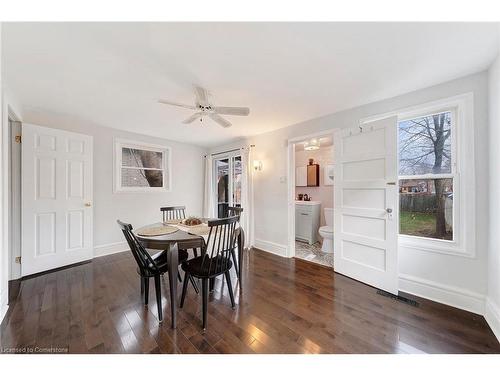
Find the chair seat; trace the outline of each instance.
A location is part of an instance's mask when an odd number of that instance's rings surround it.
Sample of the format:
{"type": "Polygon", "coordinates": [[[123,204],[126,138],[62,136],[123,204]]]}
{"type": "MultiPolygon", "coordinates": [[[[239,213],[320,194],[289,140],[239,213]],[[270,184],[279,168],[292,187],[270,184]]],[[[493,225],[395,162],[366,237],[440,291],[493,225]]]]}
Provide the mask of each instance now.
{"type": "Polygon", "coordinates": [[[227,257],[219,256],[211,258],[207,255],[197,257],[187,261],[182,264],[182,269],[186,272],[193,276],[200,278],[214,277],[224,273],[232,268],[232,262],[227,257]]]}
{"type": "MultiPolygon", "coordinates": [[[[166,251],[162,251],[152,255],[151,257],[160,271],[163,273],[168,271],[168,256],[167,258],[168,252],[166,251]]],[[[178,260],[179,264],[186,261],[188,258],[188,254],[187,250],[178,250],[178,260]]],[[[137,268],[137,271],[140,275],[150,277],[154,276],[153,272],[147,270],[142,275],[139,268],[137,268]]],[[[150,264],[148,265],[151,267],[153,266],[150,264]]]]}

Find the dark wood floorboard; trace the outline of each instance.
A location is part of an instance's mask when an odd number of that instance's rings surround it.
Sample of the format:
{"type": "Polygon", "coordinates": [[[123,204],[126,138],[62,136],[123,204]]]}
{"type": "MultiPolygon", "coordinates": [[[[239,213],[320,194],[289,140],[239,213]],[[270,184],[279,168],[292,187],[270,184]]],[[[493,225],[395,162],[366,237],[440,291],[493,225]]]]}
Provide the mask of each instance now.
{"type": "Polygon", "coordinates": [[[209,303],[207,332],[201,329],[201,299],[190,286],[184,308],[178,310],[178,326],[174,331],[170,327],[170,306],[167,277],[162,280],[164,322],[159,324],[154,285],[150,286],[149,306],[144,307],[134,258],[126,252],[95,259],[91,262],[13,283],[10,292],[10,307],[0,329],[0,346],[3,352],[14,347],[20,351],[56,348],[59,352],[80,353],[365,353],[500,353],[500,345],[483,318],[478,315],[412,296],[420,305],[415,307],[377,294],[375,289],[333,272],[327,268],[299,260],[282,258],[255,249],[245,254],[244,291],[239,290],[236,275],[232,273],[237,309],[231,310],[227,287],[223,278],[217,278],[209,303]]]}

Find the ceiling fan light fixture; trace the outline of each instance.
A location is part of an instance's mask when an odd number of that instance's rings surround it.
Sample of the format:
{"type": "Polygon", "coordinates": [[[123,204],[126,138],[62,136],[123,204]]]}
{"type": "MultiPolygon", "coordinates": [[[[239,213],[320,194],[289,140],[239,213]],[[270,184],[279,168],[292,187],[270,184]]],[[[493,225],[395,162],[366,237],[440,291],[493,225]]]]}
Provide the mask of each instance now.
{"type": "Polygon", "coordinates": [[[317,150],[320,148],[320,145],[318,140],[316,139],[312,139],[310,140],[305,142],[304,145],[304,150],[310,151],[317,150]]]}

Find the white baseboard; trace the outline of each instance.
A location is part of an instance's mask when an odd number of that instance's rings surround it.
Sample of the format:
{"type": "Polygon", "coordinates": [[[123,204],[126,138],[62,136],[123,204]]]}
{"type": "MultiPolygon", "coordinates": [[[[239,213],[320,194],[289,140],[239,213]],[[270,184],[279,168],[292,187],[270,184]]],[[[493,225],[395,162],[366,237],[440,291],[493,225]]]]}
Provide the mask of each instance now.
{"type": "Polygon", "coordinates": [[[488,324],[492,330],[499,342],[500,342],[500,307],[493,302],[490,298],[486,298],[485,311],[484,316],[488,324]]]}
{"type": "Polygon", "coordinates": [[[424,298],[441,303],[478,314],[484,315],[485,311],[485,296],[468,290],[447,285],[405,274],[400,274],[399,279],[399,290],[405,292],[424,298]]]}
{"type": "Polygon", "coordinates": [[[277,255],[283,257],[287,257],[287,246],[268,241],[257,239],[255,239],[254,247],[261,250],[277,255]]]}
{"type": "Polygon", "coordinates": [[[96,246],[94,248],[94,258],[113,254],[126,251],[130,250],[128,244],[124,241],[120,242],[118,242],[107,244],[96,246]]]}

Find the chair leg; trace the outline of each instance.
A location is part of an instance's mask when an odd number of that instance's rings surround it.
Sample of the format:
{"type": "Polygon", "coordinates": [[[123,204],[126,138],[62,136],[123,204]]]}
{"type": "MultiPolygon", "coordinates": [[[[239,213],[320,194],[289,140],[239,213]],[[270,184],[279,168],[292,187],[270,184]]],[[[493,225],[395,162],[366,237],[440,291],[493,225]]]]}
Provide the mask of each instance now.
{"type": "Polygon", "coordinates": [[[141,275],[140,280],[140,286],[141,296],[144,292],[144,279],[141,275]]]}
{"type": "Polygon", "coordinates": [[[149,291],[149,277],[145,277],[144,280],[144,295],[145,305],[148,305],[149,291]]]}
{"type": "Polygon", "coordinates": [[[194,280],[193,276],[189,275],[189,278],[192,285],[195,290],[196,293],[199,294],[199,289],[197,285],[195,280],[194,280]]]}
{"type": "Polygon", "coordinates": [[[235,308],[235,304],[233,291],[231,282],[230,273],[231,272],[227,271],[225,272],[225,276],[229,293],[232,307],[233,309],[235,308]]]}
{"type": "Polygon", "coordinates": [[[177,274],[179,282],[182,282],[182,278],[179,272],[177,273],[179,274],[177,274]]]}
{"type": "Polygon", "coordinates": [[[236,260],[236,256],[234,248],[233,250],[232,248],[231,253],[232,259],[234,264],[235,270],[237,275],[239,275],[239,268],[238,264],[236,260]]]}
{"type": "Polygon", "coordinates": [[[209,293],[208,286],[209,279],[203,277],[202,282],[202,313],[203,329],[205,332],[207,325],[207,319],[208,301],[208,297],[209,293]]]}
{"type": "Polygon", "coordinates": [[[214,289],[215,281],[215,276],[214,278],[210,278],[209,281],[209,290],[211,293],[214,289]]]}
{"type": "Polygon", "coordinates": [[[156,300],[157,300],[158,314],[159,321],[162,322],[163,318],[162,313],[162,303],[161,286],[161,282],[160,275],[156,275],[154,278],[155,280],[156,300]]]}
{"type": "Polygon", "coordinates": [[[191,280],[192,276],[187,273],[185,273],[185,276],[182,291],[181,299],[180,304],[180,308],[183,308],[184,303],[187,291],[188,284],[189,280],[191,280]]]}

